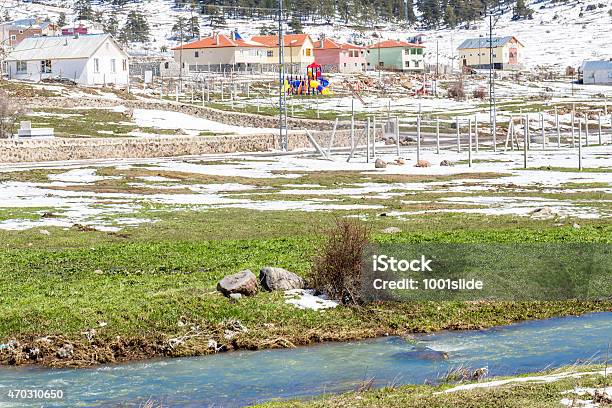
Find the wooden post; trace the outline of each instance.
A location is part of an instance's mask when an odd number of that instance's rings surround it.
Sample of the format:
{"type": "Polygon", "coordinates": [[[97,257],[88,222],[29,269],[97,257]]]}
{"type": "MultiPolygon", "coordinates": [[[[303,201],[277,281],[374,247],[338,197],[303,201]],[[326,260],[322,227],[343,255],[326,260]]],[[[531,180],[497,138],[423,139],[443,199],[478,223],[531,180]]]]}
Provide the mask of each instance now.
{"type": "Polygon", "coordinates": [[[544,121],[544,117],[542,113],[540,113],[541,121],[541,127],[542,145],[542,150],[545,150],[546,146],[545,126],[544,121]]]}
{"type": "Polygon", "coordinates": [[[400,142],[399,138],[400,138],[399,118],[397,117],[395,117],[395,129],[396,147],[396,151],[398,158],[400,155],[400,142]]]}
{"type": "Polygon", "coordinates": [[[529,120],[528,119],[528,115],[526,115],[524,119],[525,124],[524,129],[524,137],[523,152],[523,156],[524,166],[523,164],[524,169],[527,169],[527,153],[528,147],[529,133],[528,124],[529,120]]]}
{"type": "Polygon", "coordinates": [[[417,142],[417,165],[420,159],[421,141],[421,117],[419,114],[417,117],[417,136],[416,134],[417,142]]]}
{"type": "Polygon", "coordinates": [[[582,140],[581,129],[582,123],[579,119],[578,124],[578,131],[579,129],[578,136],[578,168],[580,172],[582,169],[582,140]]]}
{"type": "Polygon", "coordinates": [[[177,103],[179,100],[179,88],[177,84],[175,87],[175,99],[177,103]]]}
{"type": "MultiPolygon", "coordinates": [[[[370,159],[371,150],[370,147],[370,141],[371,137],[370,130],[370,117],[367,117],[366,128],[366,163],[369,163],[370,159]]],[[[336,122],[337,124],[337,120],[336,118],[336,122]]]]}
{"type": "Polygon", "coordinates": [[[557,147],[560,148],[561,146],[561,140],[560,127],[558,111],[557,107],[555,106],[555,118],[557,137],[557,147]]]}
{"type": "Polygon", "coordinates": [[[526,141],[527,148],[529,151],[530,147],[530,143],[529,126],[529,122],[530,122],[529,118],[529,114],[526,114],[525,117],[525,123],[526,141]]]}
{"type": "Polygon", "coordinates": [[[373,158],[376,158],[376,127],[377,123],[376,116],[374,116],[373,121],[373,129],[372,142],[372,146],[373,158]]]}
{"type": "Polygon", "coordinates": [[[475,151],[476,153],[479,152],[479,141],[478,128],[478,124],[477,115],[475,115],[474,131],[475,147],[475,151]]]}
{"type": "Polygon", "coordinates": [[[354,148],[355,144],[354,123],[354,113],[352,113],[351,116],[351,123],[350,132],[351,144],[351,148],[354,148]]]}
{"type": "Polygon", "coordinates": [[[436,117],[436,154],[440,154],[440,121],[439,117],[436,117]]]}
{"type": "Polygon", "coordinates": [[[460,126],[458,116],[456,119],[456,136],[457,152],[459,153],[461,152],[460,135],[460,126]]]}
{"type": "Polygon", "coordinates": [[[598,144],[601,145],[602,145],[602,125],[601,116],[602,115],[598,114],[598,144]]]}
{"type": "Polygon", "coordinates": [[[469,118],[468,121],[468,164],[471,169],[472,166],[472,127],[471,118],[469,118]]]}
{"type": "Polygon", "coordinates": [[[575,125],[575,104],[572,104],[571,121],[571,141],[572,147],[575,147],[575,129],[574,131],[575,125]]]}
{"type": "Polygon", "coordinates": [[[585,115],[585,146],[589,146],[589,125],[588,116],[588,112],[586,112],[585,115]]]}

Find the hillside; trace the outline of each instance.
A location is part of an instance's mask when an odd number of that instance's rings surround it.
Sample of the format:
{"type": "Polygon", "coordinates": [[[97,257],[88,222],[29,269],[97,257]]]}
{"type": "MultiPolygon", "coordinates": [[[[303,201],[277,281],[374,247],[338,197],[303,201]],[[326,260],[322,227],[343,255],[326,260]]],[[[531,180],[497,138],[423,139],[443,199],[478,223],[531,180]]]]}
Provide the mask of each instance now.
{"type": "MultiPolygon", "coordinates": [[[[512,21],[512,7],[501,9],[494,30],[494,35],[516,35],[525,46],[524,64],[530,69],[540,65],[562,70],[568,65],[577,66],[585,59],[602,59],[612,57],[612,45],[610,29],[612,21],[612,4],[611,0],[576,1],[560,2],[551,0],[529,2],[528,6],[534,11],[532,19],[512,21]]],[[[338,21],[328,25],[323,19],[303,22],[303,30],[316,39],[323,34],[343,41],[353,40],[363,43],[372,43],[378,36],[395,39],[405,39],[418,33],[425,34],[428,48],[430,62],[435,61],[436,41],[439,48],[439,59],[441,63],[448,63],[456,53],[455,49],[464,39],[488,34],[488,22],[482,20],[469,24],[462,24],[453,29],[423,29],[423,15],[415,9],[419,22],[407,27],[403,24],[369,22],[370,28],[358,27],[338,21]]],[[[192,12],[187,8],[177,8],[174,1],[162,0],[144,0],[119,6],[108,3],[93,3],[93,10],[107,16],[115,12],[118,18],[120,27],[124,25],[128,13],[133,10],[144,11],[150,27],[150,42],[143,44],[131,44],[130,49],[156,54],[177,44],[172,28],[178,17],[191,18],[192,12]]],[[[56,22],[61,12],[65,13],[67,23],[75,19],[72,1],[44,0],[34,3],[11,0],[6,0],[0,7],[0,16],[7,12],[12,19],[37,16],[47,17],[56,22]]],[[[268,18],[232,19],[228,17],[224,28],[216,29],[220,31],[238,30],[243,37],[258,34],[262,28],[273,29],[275,22],[268,18]]],[[[207,35],[213,31],[209,16],[199,15],[200,35],[207,35]]]]}

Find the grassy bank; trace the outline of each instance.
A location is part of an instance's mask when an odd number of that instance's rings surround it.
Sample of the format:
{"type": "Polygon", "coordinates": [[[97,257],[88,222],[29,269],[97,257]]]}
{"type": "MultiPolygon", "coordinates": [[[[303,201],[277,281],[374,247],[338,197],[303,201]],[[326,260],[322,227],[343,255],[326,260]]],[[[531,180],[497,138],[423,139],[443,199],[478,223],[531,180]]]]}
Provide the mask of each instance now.
{"type": "MultiPolygon", "coordinates": [[[[612,302],[441,302],[371,304],[360,308],[341,307],[325,311],[299,310],[285,303],[283,293],[264,293],[232,303],[215,290],[216,282],[225,275],[244,269],[258,270],[265,265],[282,266],[308,278],[312,256],[321,242],[320,229],[332,221],[334,213],[264,212],[244,210],[214,210],[202,212],[175,212],[158,216],[158,222],[128,229],[119,233],[107,233],[76,228],[48,228],[50,235],[43,235],[35,229],[18,232],[0,232],[4,249],[0,255],[0,343],[16,338],[20,343],[19,351],[0,350],[0,358],[4,364],[36,363],[46,365],[77,366],[158,356],[183,356],[209,353],[208,340],[215,340],[223,349],[285,347],[323,341],[336,341],[384,335],[452,329],[471,329],[511,323],[515,321],[612,309],[612,302]],[[231,319],[238,319],[249,330],[230,339],[223,337],[231,319]],[[68,342],[76,348],[72,358],[60,359],[56,356],[57,349],[68,342]],[[28,346],[41,349],[40,359],[31,360],[24,351],[28,346]],[[184,339],[177,345],[171,340],[184,339]]],[[[611,242],[611,226],[597,221],[583,224],[581,229],[555,225],[553,221],[542,221],[447,214],[404,222],[401,226],[405,232],[391,235],[376,232],[381,228],[398,223],[381,216],[371,222],[376,242],[611,242]]]]}
{"type": "MultiPolygon", "coordinates": [[[[520,381],[511,381],[500,386],[484,387],[458,391],[451,390],[455,385],[447,384],[436,386],[421,385],[415,386],[389,387],[361,392],[351,392],[340,395],[319,397],[312,400],[272,402],[256,406],[260,408],[303,407],[315,408],[338,407],[347,407],[356,408],[360,407],[377,408],[411,407],[418,408],[466,407],[495,408],[501,407],[512,408],[561,408],[561,400],[565,398],[571,402],[575,400],[587,400],[593,397],[581,395],[574,391],[576,387],[584,387],[600,389],[610,385],[609,373],[607,379],[603,376],[604,366],[587,366],[578,368],[574,367],[565,368],[537,375],[549,375],[549,378],[562,377],[556,381],[544,382],[534,377],[530,382],[525,380],[536,375],[532,374],[514,377],[520,381]],[[564,373],[577,373],[575,378],[562,378],[564,373]]],[[[511,380],[510,376],[493,380],[511,380]]],[[[601,406],[610,406],[603,403],[601,406]]]]}

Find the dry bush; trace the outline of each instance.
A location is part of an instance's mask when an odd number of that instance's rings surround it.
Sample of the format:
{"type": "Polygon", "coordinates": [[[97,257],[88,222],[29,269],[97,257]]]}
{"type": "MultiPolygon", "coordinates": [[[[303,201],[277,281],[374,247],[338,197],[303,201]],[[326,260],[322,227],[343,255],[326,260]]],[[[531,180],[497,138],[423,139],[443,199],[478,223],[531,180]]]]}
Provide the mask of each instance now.
{"type": "Polygon", "coordinates": [[[11,136],[14,130],[14,126],[18,116],[22,114],[23,110],[17,103],[13,101],[6,91],[0,89],[0,138],[7,138],[11,136]]]}
{"type": "Polygon", "coordinates": [[[369,241],[370,230],[358,220],[345,218],[337,218],[334,225],[326,231],[326,241],[317,254],[314,260],[311,278],[313,287],[317,290],[326,294],[332,299],[345,304],[356,304],[360,303],[362,254],[369,241]]]}
{"type": "Polygon", "coordinates": [[[478,88],[474,90],[473,95],[474,98],[479,99],[484,99],[487,97],[487,93],[486,89],[482,87],[478,87],[478,88]]]}
{"type": "Polygon", "coordinates": [[[465,97],[465,92],[463,83],[462,79],[451,84],[449,88],[448,89],[448,95],[450,98],[457,99],[464,99],[465,97]]]}

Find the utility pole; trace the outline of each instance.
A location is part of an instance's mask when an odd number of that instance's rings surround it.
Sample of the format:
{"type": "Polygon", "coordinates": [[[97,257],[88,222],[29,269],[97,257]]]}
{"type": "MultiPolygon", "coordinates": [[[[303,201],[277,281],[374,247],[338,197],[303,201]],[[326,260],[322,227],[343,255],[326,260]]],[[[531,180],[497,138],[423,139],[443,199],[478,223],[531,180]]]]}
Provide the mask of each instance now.
{"type": "Polygon", "coordinates": [[[438,96],[437,92],[437,88],[439,77],[439,42],[440,41],[436,40],[436,67],[435,71],[436,75],[435,86],[434,92],[436,97],[438,96]]]}
{"type": "Polygon", "coordinates": [[[282,14],[283,15],[283,0],[278,0],[278,40],[279,62],[279,141],[281,150],[288,151],[288,141],[287,118],[286,93],[285,94],[284,51],[283,22],[282,14]]]}
{"type": "Polygon", "coordinates": [[[493,13],[490,11],[489,16],[489,82],[490,115],[491,134],[493,141],[493,151],[496,152],[496,111],[495,94],[494,85],[493,62],[493,13]]]}

